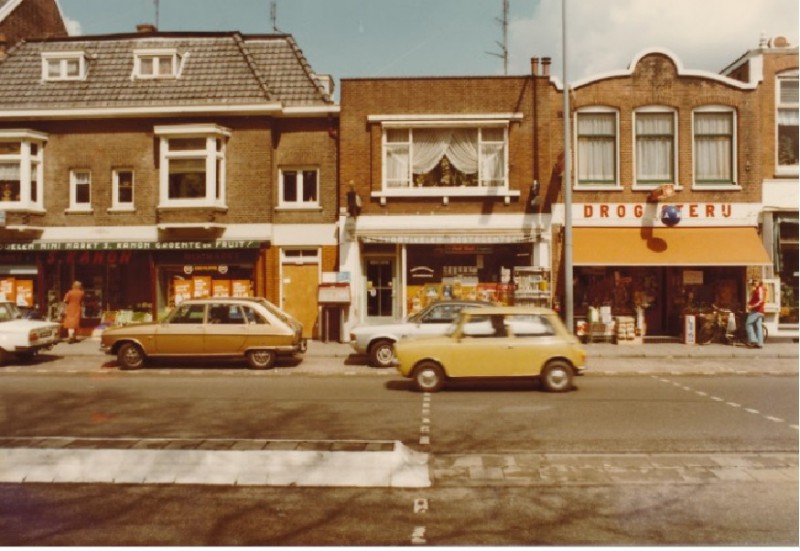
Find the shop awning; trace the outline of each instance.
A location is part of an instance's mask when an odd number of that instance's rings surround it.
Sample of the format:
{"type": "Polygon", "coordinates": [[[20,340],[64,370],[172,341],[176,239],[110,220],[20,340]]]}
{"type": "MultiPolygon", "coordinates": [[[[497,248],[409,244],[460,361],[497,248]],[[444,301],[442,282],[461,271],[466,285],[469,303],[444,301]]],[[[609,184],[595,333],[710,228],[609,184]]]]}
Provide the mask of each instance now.
{"type": "Polygon", "coordinates": [[[573,228],[573,266],[733,266],[768,265],[772,263],[755,229],[751,227],[661,228],[573,228]]]}

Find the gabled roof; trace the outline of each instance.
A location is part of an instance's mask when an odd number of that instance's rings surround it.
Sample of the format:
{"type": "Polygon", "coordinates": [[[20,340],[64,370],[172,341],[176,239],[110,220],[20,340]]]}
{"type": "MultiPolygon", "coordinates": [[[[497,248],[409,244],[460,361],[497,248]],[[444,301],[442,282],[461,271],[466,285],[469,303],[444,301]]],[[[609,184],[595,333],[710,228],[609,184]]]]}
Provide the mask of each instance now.
{"type": "Polygon", "coordinates": [[[333,102],[315,78],[307,61],[291,36],[283,34],[252,36],[231,33],[140,33],[25,41],[10,50],[6,59],[0,63],[0,112],[20,110],[88,109],[153,108],[279,104],[284,107],[330,106],[333,102]],[[175,50],[181,60],[182,68],[177,78],[134,79],[134,50],[175,50]],[[86,78],[82,80],[56,81],[42,79],[42,54],[59,52],[83,52],[86,65],[86,78]]]}

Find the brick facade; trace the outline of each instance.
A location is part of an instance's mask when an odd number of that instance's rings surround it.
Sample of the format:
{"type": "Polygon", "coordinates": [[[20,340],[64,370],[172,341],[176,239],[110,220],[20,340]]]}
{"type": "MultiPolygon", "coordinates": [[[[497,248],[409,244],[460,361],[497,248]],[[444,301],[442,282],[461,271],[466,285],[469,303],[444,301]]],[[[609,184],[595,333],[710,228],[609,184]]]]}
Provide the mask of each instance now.
{"type": "Polygon", "coordinates": [[[22,0],[16,8],[10,12],[8,16],[0,22],[0,35],[4,35],[8,47],[12,46],[21,40],[28,38],[38,38],[67,37],[68,33],[64,22],[55,0],[22,0]]]}

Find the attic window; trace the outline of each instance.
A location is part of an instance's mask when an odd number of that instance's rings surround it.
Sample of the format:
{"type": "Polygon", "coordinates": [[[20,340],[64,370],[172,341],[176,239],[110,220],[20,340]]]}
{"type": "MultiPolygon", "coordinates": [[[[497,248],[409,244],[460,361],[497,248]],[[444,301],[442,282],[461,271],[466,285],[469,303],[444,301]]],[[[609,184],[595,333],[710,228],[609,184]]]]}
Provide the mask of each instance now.
{"type": "Polygon", "coordinates": [[[178,78],[180,71],[180,58],[175,49],[161,49],[157,50],[134,50],[134,65],[133,78],[144,79],[171,78],[178,78]]]}
{"type": "Polygon", "coordinates": [[[86,69],[85,56],[84,52],[52,52],[50,53],[42,53],[42,80],[48,81],[71,80],[81,80],[85,78],[86,74],[86,69]]]}

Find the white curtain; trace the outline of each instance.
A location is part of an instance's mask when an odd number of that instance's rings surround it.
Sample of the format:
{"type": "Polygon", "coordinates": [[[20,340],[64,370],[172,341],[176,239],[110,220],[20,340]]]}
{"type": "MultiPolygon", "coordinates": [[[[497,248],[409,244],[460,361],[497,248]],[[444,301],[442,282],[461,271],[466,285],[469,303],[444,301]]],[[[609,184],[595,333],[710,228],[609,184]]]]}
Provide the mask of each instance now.
{"type": "Polygon", "coordinates": [[[580,114],[578,118],[578,180],[589,182],[612,182],[616,181],[615,170],[615,120],[613,115],[603,114],[580,114]]]}
{"type": "Polygon", "coordinates": [[[390,187],[407,187],[410,185],[409,166],[409,148],[407,144],[386,144],[386,173],[387,185],[390,187]]]}
{"type": "Polygon", "coordinates": [[[478,171],[477,131],[466,129],[414,129],[413,134],[413,174],[425,174],[434,169],[445,155],[460,172],[467,174],[474,174],[478,171]]]}
{"type": "Polygon", "coordinates": [[[654,180],[663,181],[672,179],[673,163],[673,114],[641,114],[636,117],[636,171],[637,180],[654,180]]]}
{"type": "Polygon", "coordinates": [[[456,168],[461,172],[465,174],[475,174],[478,170],[478,156],[477,133],[475,129],[459,129],[452,132],[449,145],[446,154],[456,168]]]}
{"type": "Polygon", "coordinates": [[[19,181],[21,177],[20,167],[20,163],[0,163],[0,180],[5,181],[19,181]]]}
{"type": "Polygon", "coordinates": [[[481,170],[480,179],[482,185],[497,186],[501,186],[504,181],[504,149],[502,144],[482,144],[481,149],[481,170]]]}
{"type": "Polygon", "coordinates": [[[732,181],[732,118],[730,114],[724,113],[714,114],[704,113],[695,115],[695,143],[696,147],[695,176],[697,181],[732,181]]]}
{"type": "Polygon", "coordinates": [[[800,113],[795,109],[778,109],[778,124],[782,126],[797,126],[800,121],[800,113]]]}

